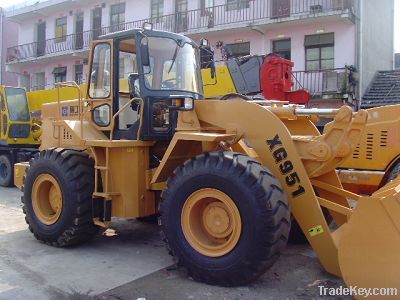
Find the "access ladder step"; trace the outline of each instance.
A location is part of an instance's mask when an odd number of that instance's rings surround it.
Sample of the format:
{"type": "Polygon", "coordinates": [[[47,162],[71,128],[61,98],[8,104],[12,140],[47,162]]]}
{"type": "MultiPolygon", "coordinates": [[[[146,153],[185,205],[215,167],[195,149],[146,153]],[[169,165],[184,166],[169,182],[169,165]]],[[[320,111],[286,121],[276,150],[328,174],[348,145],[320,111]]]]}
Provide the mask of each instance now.
{"type": "Polygon", "coordinates": [[[100,170],[107,170],[110,168],[103,166],[95,166],[95,169],[100,170]]]}
{"type": "Polygon", "coordinates": [[[120,194],[121,193],[113,192],[104,193],[100,192],[94,192],[93,195],[94,197],[98,197],[107,199],[111,199],[113,195],[114,196],[119,196],[120,194]]]}

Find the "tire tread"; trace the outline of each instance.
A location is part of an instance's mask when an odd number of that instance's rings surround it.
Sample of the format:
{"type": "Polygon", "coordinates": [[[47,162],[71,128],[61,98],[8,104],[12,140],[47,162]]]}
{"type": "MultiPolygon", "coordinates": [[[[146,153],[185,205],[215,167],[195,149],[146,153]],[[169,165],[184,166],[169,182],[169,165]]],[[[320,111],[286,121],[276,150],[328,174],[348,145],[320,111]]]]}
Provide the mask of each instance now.
{"type": "Polygon", "coordinates": [[[73,215],[68,216],[71,221],[69,225],[62,234],[55,238],[49,238],[35,231],[32,225],[32,219],[27,214],[27,209],[26,205],[27,201],[25,192],[21,199],[26,222],[30,230],[34,235],[36,239],[51,246],[60,247],[65,247],[79,244],[89,240],[96,235],[99,229],[93,222],[91,208],[91,201],[94,184],[94,175],[93,177],[94,164],[93,160],[84,152],[74,150],[58,148],[54,148],[42,151],[34,158],[30,160],[29,165],[23,179],[24,186],[27,178],[31,175],[31,171],[39,160],[46,160],[50,163],[55,164],[61,168],[69,180],[73,188],[71,192],[76,196],[72,203],[73,207],[73,215]]]}

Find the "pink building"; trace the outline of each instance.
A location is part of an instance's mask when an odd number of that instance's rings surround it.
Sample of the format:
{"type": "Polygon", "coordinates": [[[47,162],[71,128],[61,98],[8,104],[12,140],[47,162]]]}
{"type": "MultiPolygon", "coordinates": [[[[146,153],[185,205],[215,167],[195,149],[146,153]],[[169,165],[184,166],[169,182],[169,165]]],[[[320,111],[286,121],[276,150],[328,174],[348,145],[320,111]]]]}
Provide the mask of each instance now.
{"type": "Polygon", "coordinates": [[[69,80],[81,82],[86,79],[88,51],[90,42],[101,34],[142,26],[144,20],[153,23],[155,29],[178,32],[189,36],[197,41],[204,37],[209,39],[216,53],[216,60],[221,59],[221,48],[230,56],[241,56],[251,54],[265,54],[274,52],[294,61],[297,86],[309,89],[316,99],[341,99],[357,106],[355,98],[360,99],[377,70],[389,70],[393,68],[393,40],[394,0],[247,0],[94,0],[80,1],[58,0],[39,1],[35,0],[32,5],[11,8],[6,12],[9,20],[18,23],[19,35],[18,43],[7,49],[7,69],[18,74],[19,84],[33,90],[53,87],[54,82],[69,80]]]}
{"type": "Polygon", "coordinates": [[[6,72],[7,49],[12,46],[18,43],[18,25],[6,19],[4,11],[1,7],[0,9],[0,60],[1,64],[0,69],[0,85],[15,86],[18,84],[18,78],[16,73],[6,72]]]}

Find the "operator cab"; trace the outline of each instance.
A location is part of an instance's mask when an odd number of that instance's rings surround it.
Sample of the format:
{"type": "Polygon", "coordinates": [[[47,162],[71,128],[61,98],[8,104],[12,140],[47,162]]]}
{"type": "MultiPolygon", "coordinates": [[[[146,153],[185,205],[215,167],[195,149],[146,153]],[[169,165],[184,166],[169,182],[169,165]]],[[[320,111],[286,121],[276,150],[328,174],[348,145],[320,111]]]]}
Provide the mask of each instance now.
{"type": "Polygon", "coordinates": [[[181,35],[166,32],[144,29],[134,29],[102,36],[100,41],[96,41],[92,51],[91,66],[89,73],[88,98],[92,104],[92,117],[95,124],[104,132],[112,132],[114,139],[139,140],[171,140],[176,127],[178,110],[193,110],[194,100],[203,99],[203,94],[197,45],[190,39],[181,35]],[[127,107],[132,98],[136,99],[127,107]]]}
{"type": "Polygon", "coordinates": [[[0,86],[0,105],[1,109],[0,116],[0,144],[21,144],[27,143],[26,139],[30,138],[31,130],[31,118],[25,89],[21,88],[0,86]]]}

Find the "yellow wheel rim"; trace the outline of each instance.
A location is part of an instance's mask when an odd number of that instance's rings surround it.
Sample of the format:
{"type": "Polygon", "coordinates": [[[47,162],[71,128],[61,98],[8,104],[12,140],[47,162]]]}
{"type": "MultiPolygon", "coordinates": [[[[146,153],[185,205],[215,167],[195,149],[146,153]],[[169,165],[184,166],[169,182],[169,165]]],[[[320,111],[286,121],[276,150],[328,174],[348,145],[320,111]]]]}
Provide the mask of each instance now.
{"type": "Polygon", "coordinates": [[[181,223],[184,235],[186,239],[193,248],[200,253],[206,256],[213,257],[219,257],[227,254],[233,250],[237,244],[241,235],[242,225],[239,211],[233,200],[227,195],[219,190],[207,188],[199,190],[190,195],[183,207],[181,218],[181,223]]]}
{"type": "Polygon", "coordinates": [[[35,214],[42,224],[51,225],[56,223],[60,216],[62,211],[63,201],[61,189],[56,179],[52,176],[48,174],[40,174],[36,179],[33,185],[32,192],[32,203],[35,214]]]}

